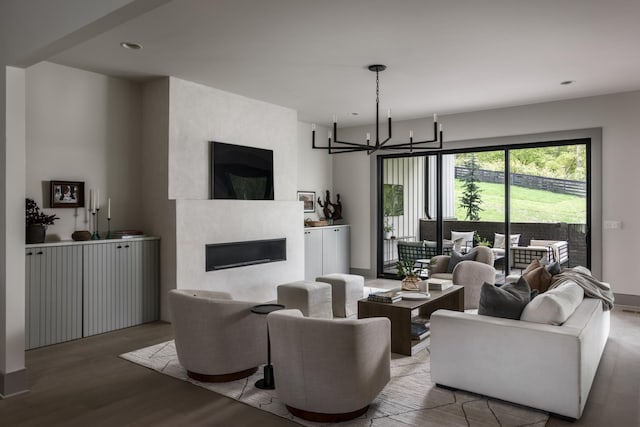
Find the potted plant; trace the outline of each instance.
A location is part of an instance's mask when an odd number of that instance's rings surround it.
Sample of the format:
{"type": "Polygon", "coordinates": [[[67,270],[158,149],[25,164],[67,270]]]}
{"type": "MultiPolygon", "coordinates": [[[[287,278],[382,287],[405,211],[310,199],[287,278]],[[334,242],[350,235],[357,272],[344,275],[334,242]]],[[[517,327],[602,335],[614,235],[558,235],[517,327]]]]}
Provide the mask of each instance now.
{"type": "Polygon", "coordinates": [[[41,212],[36,202],[32,199],[26,198],[26,244],[38,243],[42,243],[45,241],[46,233],[46,226],[54,224],[55,220],[59,219],[55,214],[49,215],[41,212]]]}
{"type": "Polygon", "coordinates": [[[420,281],[418,274],[421,269],[415,266],[415,261],[411,259],[404,259],[397,262],[396,267],[398,275],[403,276],[402,285],[402,290],[419,290],[418,282],[420,281]]]}
{"type": "Polygon", "coordinates": [[[482,246],[491,247],[491,243],[489,240],[482,237],[476,232],[475,231],[474,239],[478,246],[482,246]]]}
{"type": "Polygon", "coordinates": [[[390,225],[384,225],[383,227],[384,235],[384,239],[388,240],[392,238],[393,227],[390,225]]]}

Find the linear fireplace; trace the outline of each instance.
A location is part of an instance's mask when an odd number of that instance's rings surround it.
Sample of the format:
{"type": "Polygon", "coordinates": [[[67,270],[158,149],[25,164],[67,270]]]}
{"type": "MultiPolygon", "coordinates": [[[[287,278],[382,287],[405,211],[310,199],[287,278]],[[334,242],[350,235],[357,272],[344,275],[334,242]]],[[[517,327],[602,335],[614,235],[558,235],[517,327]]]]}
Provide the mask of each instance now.
{"type": "Polygon", "coordinates": [[[279,239],[259,240],[252,241],[235,242],[205,245],[206,257],[206,271],[212,271],[258,264],[268,263],[286,260],[286,238],[279,239]]]}

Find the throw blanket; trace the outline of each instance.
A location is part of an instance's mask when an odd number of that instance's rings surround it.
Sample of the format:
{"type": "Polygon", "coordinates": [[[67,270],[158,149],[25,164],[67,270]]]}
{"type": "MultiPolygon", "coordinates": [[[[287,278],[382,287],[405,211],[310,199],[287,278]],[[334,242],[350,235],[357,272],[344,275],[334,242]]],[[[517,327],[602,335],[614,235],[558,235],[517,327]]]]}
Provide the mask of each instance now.
{"type": "Polygon", "coordinates": [[[572,269],[565,269],[560,273],[553,276],[549,289],[555,288],[568,281],[574,282],[583,288],[586,297],[601,299],[605,310],[610,310],[613,308],[614,296],[610,288],[609,284],[599,281],[593,277],[591,275],[588,269],[579,267],[572,269]]]}

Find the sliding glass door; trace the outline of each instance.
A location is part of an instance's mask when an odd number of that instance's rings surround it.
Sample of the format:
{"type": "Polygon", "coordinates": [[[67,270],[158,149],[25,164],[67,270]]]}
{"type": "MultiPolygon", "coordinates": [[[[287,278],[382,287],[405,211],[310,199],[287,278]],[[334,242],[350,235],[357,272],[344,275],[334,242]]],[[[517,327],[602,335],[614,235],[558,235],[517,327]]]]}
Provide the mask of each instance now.
{"type": "Polygon", "coordinates": [[[395,263],[400,259],[398,247],[415,246],[403,242],[419,242],[429,247],[426,258],[435,253],[450,253],[452,248],[460,252],[469,251],[473,246],[482,245],[491,247],[496,257],[495,266],[500,275],[508,274],[511,269],[520,269],[534,257],[546,256],[549,261],[559,261],[563,266],[590,265],[589,238],[589,140],[581,140],[568,143],[559,142],[446,151],[427,155],[391,156],[379,159],[379,232],[378,275],[384,277],[396,277],[395,263]]]}

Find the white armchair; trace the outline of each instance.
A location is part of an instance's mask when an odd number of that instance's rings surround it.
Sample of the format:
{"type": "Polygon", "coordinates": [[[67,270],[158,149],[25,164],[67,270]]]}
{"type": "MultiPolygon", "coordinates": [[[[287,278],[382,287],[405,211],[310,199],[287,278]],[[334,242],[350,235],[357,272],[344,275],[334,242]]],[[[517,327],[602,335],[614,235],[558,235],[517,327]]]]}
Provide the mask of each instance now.
{"type": "Polygon", "coordinates": [[[299,310],[282,310],[270,313],[267,317],[271,342],[271,348],[277,395],[293,415],[308,420],[326,423],[343,421],[357,417],[366,412],[369,405],[390,380],[390,321],[386,318],[350,319],[327,319],[303,317],[299,310]]]}
{"type": "Polygon", "coordinates": [[[484,283],[495,283],[496,270],[493,266],[494,262],[494,254],[490,248],[482,246],[476,246],[470,252],[477,252],[475,261],[462,261],[457,264],[452,272],[447,272],[450,256],[446,255],[440,255],[433,258],[430,273],[430,278],[446,279],[451,280],[454,284],[464,286],[464,309],[478,309],[481,288],[484,283]]]}
{"type": "Polygon", "coordinates": [[[234,301],[228,293],[199,290],[172,290],[168,293],[176,348],[179,361],[191,378],[205,382],[219,382],[230,381],[246,377],[256,372],[258,366],[267,363],[267,333],[265,317],[251,312],[254,302],[234,301]]]}

